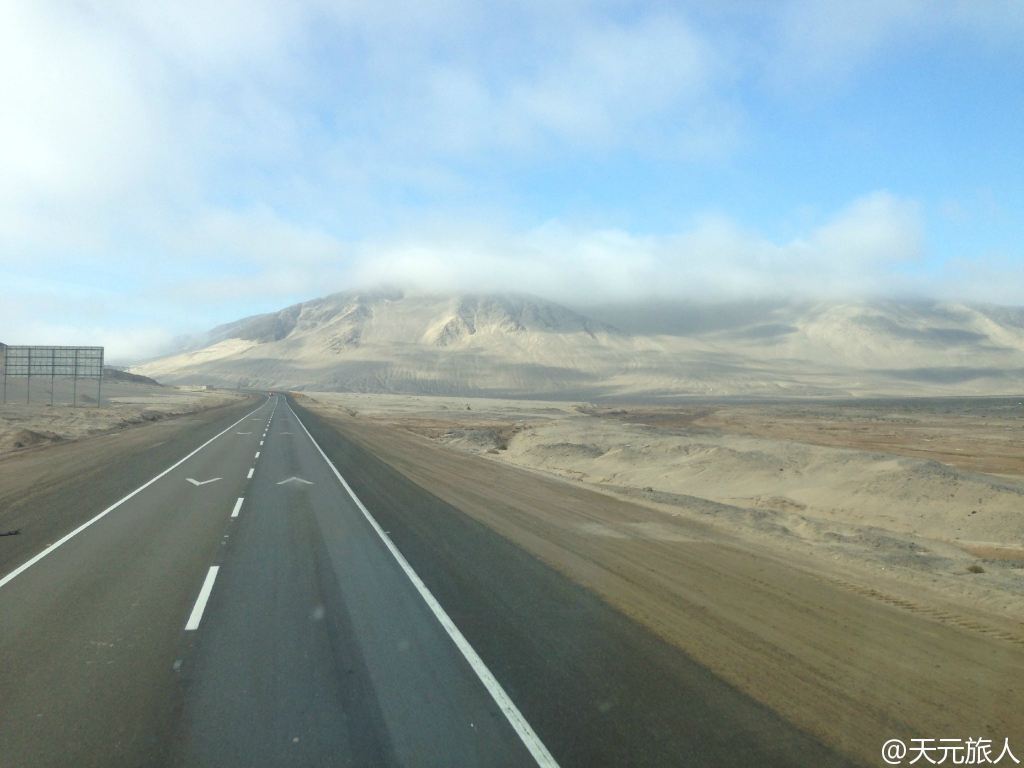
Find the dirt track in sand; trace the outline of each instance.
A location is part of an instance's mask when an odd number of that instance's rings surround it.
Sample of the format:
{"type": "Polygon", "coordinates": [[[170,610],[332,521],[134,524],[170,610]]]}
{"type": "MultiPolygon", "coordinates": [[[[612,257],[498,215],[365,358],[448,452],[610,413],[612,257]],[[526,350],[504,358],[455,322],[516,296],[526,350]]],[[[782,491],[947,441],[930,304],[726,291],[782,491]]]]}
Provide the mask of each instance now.
{"type": "Polygon", "coordinates": [[[878,764],[881,744],[889,738],[986,736],[1019,740],[1024,732],[1024,624],[899,596],[844,576],[815,573],[734,539],[722,531],[532,472],[441,447],[426,438],[349,414],[344,409],[306,399],[302,402],[423,487],[555,567],[679,647],[708,668],[810,732],[866,764],[878,764]]]}

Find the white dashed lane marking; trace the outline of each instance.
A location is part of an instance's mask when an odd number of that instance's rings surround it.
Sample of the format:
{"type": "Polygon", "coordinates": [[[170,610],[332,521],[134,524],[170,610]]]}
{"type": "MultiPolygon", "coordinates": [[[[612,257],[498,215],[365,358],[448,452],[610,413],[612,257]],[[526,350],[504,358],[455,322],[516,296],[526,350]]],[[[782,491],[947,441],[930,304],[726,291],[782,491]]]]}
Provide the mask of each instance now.
{"type": "Polygon", "coordinates": [[[192,612],[185,627],[185,631],[194,631],[199,627],[206,605],[208,601],[219,570],[219,566],[211,566],[202,587],[192,612]]]}

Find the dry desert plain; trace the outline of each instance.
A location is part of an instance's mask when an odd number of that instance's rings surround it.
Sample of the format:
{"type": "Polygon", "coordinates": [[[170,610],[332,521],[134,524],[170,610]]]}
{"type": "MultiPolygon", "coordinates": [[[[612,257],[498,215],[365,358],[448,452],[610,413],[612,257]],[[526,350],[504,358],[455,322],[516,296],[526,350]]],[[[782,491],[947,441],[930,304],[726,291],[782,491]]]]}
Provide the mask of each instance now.
{"type": "Polygon", "coordinates": [[[12,385],[7,403],[0,404],[0,457],[13,452],[39,448],[58,443],[109,433],[129,427],[217,407],[243,399],[243,395],[223,390],[208,391],[199,387],[173,387],[126,381],[104,380],[102,394],[102,404],[97,408],[95,384],[83,383],[77,407],[70,404],[70,388],[66,381],[61,383],[56,405],[50,405],[49,381],[34,383],[30,402],[25,401],[24,382],[18,382],[20,391],[12,385]]]}
{"type": "Polygon", "coordinates": [[[876,764],[885,739],[904,738],[1024,737],[1024,622],[1024,407],[1019,399],[974,399],[772,402],[706,401],[672,405],[623,405],[305,392],[299,400],[426,488],[568,575],[793,722],[866,764],[876,764]]]}

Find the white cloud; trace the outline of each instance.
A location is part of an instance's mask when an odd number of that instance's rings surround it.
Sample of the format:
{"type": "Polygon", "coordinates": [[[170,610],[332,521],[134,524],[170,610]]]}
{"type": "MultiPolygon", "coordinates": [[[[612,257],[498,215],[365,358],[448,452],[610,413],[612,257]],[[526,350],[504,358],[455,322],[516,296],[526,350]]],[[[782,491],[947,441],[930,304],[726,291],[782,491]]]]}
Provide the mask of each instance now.
{"type": "Polygon", "coordinates": [[[317,228],[305,227],[284,218],[265,206],[259,206],[244,211],[226,210],[209,210],[184,222],[177,231],[167,231],[166,236],[174,252],[206,260],[213,259],[228,263],[239,263],[244,265],[287,264],[299,269],[335,263],[343,256],[344,246],[338,239],[317,228]]]}
{"type": "Polygon", "coordinates": [[[311,207],[328,210],[332,200],[389,208],[410,189],[442,194],[467,187],[459,166],[499,162],[503,154],[544,158],[552,151],[597,152],[620,146],[644,152],[678,151],[692,159],[715,155],[732,145],[742,121],[736,108],[714,91],[723,71],[711,45],[679,14],[641,14],[620,21],[599,5],[501,5],[485,10],[472,3],[334,3],[323,1],[141,4],[128,2],[84,2],[70,7],[56,2],[13,0],[0,8],[0,168],[0,259],[30,246],[57,252],[109,247],[133,221],[198,216],[233,205],[281,204],[287,193],[305,194],[311,207]]]}
{"type": "Polygon", "coordinates": [[[538,76],[516,81],[510,86],[506,111],[542,134],[552,134],[566,141],[602,146],[646,139],[657,133],[644,125],[649,119],[680,109],[689,110],[699,106],[719,76],[712,47],[677,16],[650,15],[628,25],[597,24],[582,29],[538,76]]]}
{"type": "Polygon", "coordinates": [[[106,29],[96,27],[88,14],[75,7],[60,12],[43,4],[5,3],[0,32],[0,105],[4,117],[0,122],[0,205],[54,204],[69,201],[106,199],[143,180],[151,169],[156,148],[160,145],[160,123],[127,51],[106,29]]]}
{"type": "Polygon", "coordinates": [[[766,47],[766,69],[777,84],[786,84],[804,89],[809,81],[830,81],[847,76],[864,66],[885,49],[906,47],[951,36],[972,38],[985,44],[1020,48],[1024,25],[1024,13],[1017,2],[979,2],[971,0],[791,0],[776,5],[772,27],[766,47]]]}
{"type": "Polygon", "coordinates": [[[23,259],[26,251],[60,260],[116,250],[138,223],[153,224],[185,207],[200,208],[206,204],[211,178],[223,161],[255,141],[238,142],[240,133],[260,139],[265,150],[270,131],[267,111],[253,110],[246,126],[239,126],[237,106],[250,91],[240,84],[248,78],[258,78],[281,63],[269,55],[290,27],[248,2],[214,15],[205,4],[78,3],[14,2],[0,7],[0,169],[0,261],[23,259]]]}
{"type": "Polygon", "coordinates": [[[174,258],[127,302],[116,294],[98,302],[71,284],[51,289],[39,282],[20,285],[28,303],[22,308],[8,306],[0,325],[21,330],[39,344],[68,332],[68,342],[94,343],[109,338],[116,348],[146,355],[145,343],[161,344],[166,339],[152,329],[122,337],[107,323],[116,306],[136,314],[176,318],[167,325],[175,331],[198,330],[256,311],[254,305],[268,311],[300,300],[348,288],[391,284],[415,290],[520,291],[571,302],[660,298],[841,297],[912,292],[921,288],[908,282],[906,271],[921,254],[921,218],[917,204],[882,191],[862,196],[790,240],[774,241],[723,215],[704,215],[678,232],[657,237],[617,229],[584,228],[555,221],[526,229],[468,220],[420,222],[396,237],[343,241],[314,227],[300,227],[261,207],[241,213],[219,211],[183,223],[180,231],[163,233],[174,258]],[[59,316],[63,297],[73,295],[82,323],[74,332],[59,324],[23,324],[27,316],[59,316]]]}
{"type": "Polygon", "coordinates": [[[410,29],[408,20],[397,25],[405,34],[402,38],[362,16],[344,17],[343,29],[371,30],[364,54],[353,70],[373,78],[378,88],[362,91],[347,71],[339,71],[334,85],[343,93],[356,89],[362,98],[353,115],[344,102],[336,115],[340,125],[368,131],[400,155],[437,152],[441,158],[472,159],[484,153],[543,154],[552,151],[593,152],[621,146],[657,155],[685,146],[691,159],[714,157],[736,140],[740,122],[735,108],[716,90],[729,72],[712,43],[687,22],[683,13],[640,12],[628,20],[614,19],[600,7],[580,5],[570,12],[511,4],[492,6],[494,14],[481,16],[479,9],[463,8],[453,25],[462,35],[453,41],[451,29],[438,30],[434,16],[421,20],[422,28],[410,29]],[[712,147],[709,136],[721,138],[712,147]],[[429,46],[430,35],[440,40],[429,46]]]}
{"type": "Polygon", "coordinates": [[[1024,265],[1019,258],[1005,252],[988,250],[962,256],[951,260],[943,266],[944,279],[935,285],[933,293],[950,301],[969,301],[1020,306],[1024,301],[1024,265]]]}
{"type": "Polygon", "coordinates": [[[814,232],[807,246],[809,254],[821,254],[852,271],[870,268],[877,264],[893,263],[904,260],[917,258],[922,255],[922,228],[919,207],[915,202],[900,199],[887,192],[876,192],[856,200],[825,225],[814,232]]]}
{"type": "Polygon", "coordinates": [[[922,23],[928,24],[927,8],[932,4],[924,0],[860,0],[852,3],[839,0],[795,0],[781,7],[777,19],[778,29],[776,59],[773,63],[779,74],[790,75],[796,72],[815,77],[843,75],[907,28],[919,31],[922,23]]]}
{"type": "Polygon", "coordinates": [[[618,230],[581,230],[553,223],[522,233],[463,227],[389,242],[368,242],[354,249],[356,283],[412,285],[429,290],[518,290],[571,301],[633,299],[649,296],[674,296],[734,298],[744,296],[852,296],[913,290],[899,272],[921,256],[921,221],[917,204],[883,191],[861,197],[800,237],[779,243],[745,230],[725,216],[704,216],[684,231],[664,236],[641,236],[618,230]]]}

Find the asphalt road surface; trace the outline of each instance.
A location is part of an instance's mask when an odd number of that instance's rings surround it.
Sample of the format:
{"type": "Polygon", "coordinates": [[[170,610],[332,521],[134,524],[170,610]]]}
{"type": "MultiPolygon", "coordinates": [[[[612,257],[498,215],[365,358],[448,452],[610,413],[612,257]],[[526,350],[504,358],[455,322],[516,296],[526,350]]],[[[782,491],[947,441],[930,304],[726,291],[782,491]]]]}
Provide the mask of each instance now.
{"type": "MultiPolygon", "coordinates": [[[[213,436],[196,427],[195,442],[126,495],[111,497],[17,562],[0,562],[0,766],[294,766],[771,765],[842,765],[845,761],[544,565],[416,486],[276,394],[213,436]]],[[[84,477],[79,497],[95,504],[95,478],[84,477]]],[[[139,472],[130,459],[106,469],[112,474],[139,472]]],[[[62,489],[65,507],[76,500],[74,487],[62,489]]]]}

